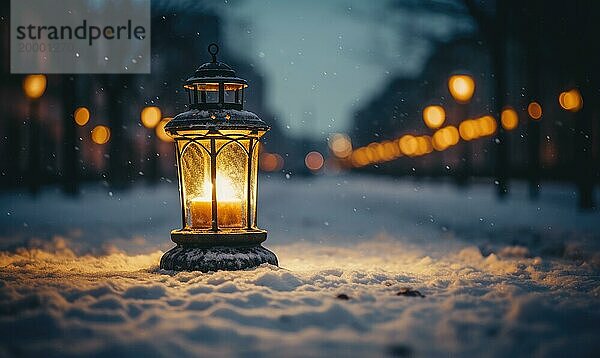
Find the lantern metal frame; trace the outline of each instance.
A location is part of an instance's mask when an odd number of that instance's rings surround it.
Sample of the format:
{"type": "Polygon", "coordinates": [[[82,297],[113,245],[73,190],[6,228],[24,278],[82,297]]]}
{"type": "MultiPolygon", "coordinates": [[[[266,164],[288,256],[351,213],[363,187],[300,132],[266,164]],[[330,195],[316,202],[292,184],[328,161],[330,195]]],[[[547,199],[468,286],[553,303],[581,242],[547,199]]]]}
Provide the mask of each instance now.
{"type": "Polygon", "coordinates": [[[211,44],[208,49],[212,57],[212,61],[199,67],[192,77],[185,81],[184,88],[188,91],[189,110],[174,117],[165,127],[165,131],[174,139],[176,148],[182,222],[182,228],[171,231],[171,240],[178,245],[163,255],[160,265],[161,269],[193,271],[238,270],[257,266],[263,263],[278,265],[276,254],[260,245],[267,239],[267,231],[257,228],[258,162],[254,153],[259,149],[260,137],[271,128],[255,114],[243,109],[244,89],[248,87],[246,80],[236,77],[234,71],[227,65],[216,60],[218,49],[217,44],[211,44]],[[231,145],[236,145],[243,149],[247,160],[245,194],[245,223],[242,215],[241,227],[219,227],[219,205],[217,173],[218,157],[222,150],[231,145]],[[186,149],[193,144],[197,145],[210,158],[211,208],[211,224],[209,228],[189,227],[186,206],[183,159],[186,149]],[[234,102],[225,102],[225,92],[228,84],[234,91],[234,102]],[[206,93],[209,86],[212,92],[218,92],[218,102],[208,102],[206,93]],[[217,144],[220,140],[225,142],[217,150],[217,144]],[[204,145],[209,142],[209,149],[204,145]]]}
{"type": "MultiPolygon", "coordinates": [[[[217,131],[203,135],[178,134],[173,132],[177,147],[177,159],[178,167],[181,167],[182,155],[190,144],[194,143],[204,150],[210,158],[212,193],[211,191],[212,201],[211,207],[213,220],[211,229],[207,230],[187,228],[185,206],[181,204],[182,214],[182,228],[171,232],[172,241],[178,244],[194,243],[198,245],[211,246],[215,244],[249,244],[260,243],[266,240],[266,231],[253,227],[251,218],[257,218],[257,206],[252,207],[252,188],[250,184],[251,180],[253,165],[252,155],[253,151],[258,149],[259,137],[257,131],[255,137],[241,134],[237,135],[224,135],[217,131]],[[246,224],[244,229],[232,229],[220,228],[218,222],[218,203],[216,179],[217,157],[223,148],[235,142],[246,153],[248,165],[246,179],[248,183],[246,190],[246,224]],[[217,140],[227,141],[220,148],[216,149],[217,140]],[[201,140],[210,140],[210,149],[205,147],[201,140]],[[244,146],[240,141],[248,141],[248,151],[244,146]],[[179,141],[187,142],[179,149],[179,141]]],[[[179,186],[183,187],[183,177],[179,174],[179,186]]],[[[184,202],[184,192],[180,189],[180,201],[184,202]]]]}

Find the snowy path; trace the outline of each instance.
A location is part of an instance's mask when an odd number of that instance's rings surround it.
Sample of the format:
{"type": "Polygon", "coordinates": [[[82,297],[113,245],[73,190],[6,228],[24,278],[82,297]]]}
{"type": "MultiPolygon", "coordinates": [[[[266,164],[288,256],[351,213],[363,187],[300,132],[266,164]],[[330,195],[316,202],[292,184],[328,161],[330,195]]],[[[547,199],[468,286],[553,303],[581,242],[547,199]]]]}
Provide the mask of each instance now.
{"type": "Polygon", "coordinates": [[[180,224],[176,186],[140,187],[130,191],[109,195],[106,189],[90,186],[79,199],[66,199],[54,192],[45,192],[35,201],[26,195],[2,194],[0,201],[0,355],[108,355],[134,353],[165,356],[222,353],[234,355],[263,354],[297,356],[351,355],[401,356],[416,355],[527,355],[592,354],[600,349],[600,248],[600,216],[576,213],[573,191],[559,186],[544,188],[539,202],[529,202],[519,185],[510,200],[498,204],[490,186],[476,185],[463,191],[449,185],[364,177],[327,177],[311,179],[261,178],[260,226],[269,230],[267,246],[277,252],[282,268],[264,266],[250,271],[203,274],[160,272],[156,266],[162,252],[171,246],[167,233],[180,224]],[[406,287],[419,291],[425,298],[396,294],[406,287]]]}

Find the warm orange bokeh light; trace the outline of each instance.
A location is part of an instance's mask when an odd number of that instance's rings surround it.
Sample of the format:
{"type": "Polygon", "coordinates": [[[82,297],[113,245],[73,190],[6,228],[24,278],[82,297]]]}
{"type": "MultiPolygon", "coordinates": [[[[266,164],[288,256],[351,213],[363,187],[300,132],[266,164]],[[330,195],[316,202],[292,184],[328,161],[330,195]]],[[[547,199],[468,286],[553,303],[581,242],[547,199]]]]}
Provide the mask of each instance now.
{"type": "Polygon", "coordinates": [[[360,148],[352,152],[351,158],[351,162],[353,166],[359,167],[367,165],[370,163],[366,153],[366,148],[360,148]]]}
{"type": "Polygon", "coordinates": [[[433,136],[432,138],[432,142],[433,148],[437,151],[442,151],[448,148],[448,146],[445,142],[443,138],[443,133],[439,132],[441,131],[436,131],[433,136]]]}
{"type": "Polygon", "coordinates": [[[155,129],[155,133],[157,137],[161,140],[165,142],[174,142],[173,138],[166,133],[165,128],[166,124],[173,118],[167,117],[165,118],[164,118],[156,125],[155,129]]]}
{"type": "Polygon", "coordinates": [[[450,145],[456,145],[458,142],[460,138],[459,133],[456,127],[452,126],[448,126],[444,128],[444,136],[450,139],[449,140],[450,145]]]}
{"type": "Polygon", "coordinates": [[[496,120],[492,116],[488,115],[477,119],[477,123],[479,131],[479,135],[482,136],[488,136],[493,134],[496,132],[497,126],[496,120]]]}
{"type": "Polygon", "coordinates": [[[420,137],[416,137],[417,143],[418,144],[417,148],[416,155],[422,155],[430,153],[433,151],[432,139],[428,136],[418,136],[420,137]]]}
{"type": "Polygon", "coordinates": [[[339,133],[331,135],[329,142],[329,146],[334,155],[338,158],[347,158],[352,152],[352,144],[350,139],[347,135],[339,133]]]}
{"type": "Polygon", "coordinates": [[[367,147],[365,147],[364,150],[364,152],[366,159],[368,162],[369,163],[375,162],[377,160],[376,153],[377,155],[376,151],[371,148],[367,147]]]}
{"type": "Polygon", "coordinates": [[[91,132],[91,137],[93,142],[100,145],[104,144],[108,142],[110,138],[110,130],[108,127],[101,125],[97,125],[99,126],[94,127],[92,131],[91,132]]]}
{"type": "Polygon", "coordinates": [[[469,119],[460,123],[459,127],[459,131],[460,137],[464,140],[469,141],[475,139],[479,137],[479,129],[477,124],[475,120],[469,119]]]}
{"type": "Polygon", "coordinates": [[[269,172],[279,171],[283,168],[284,162],[283,158],[279,154],[275,153],[261,153],[259,160],[259,166],[262,171],[269,172]]]}
{"type": "Polygon", "coordinates": [[[458,131],[461,138],[466,141],[477,139],[483,136],[489,136],[495,133],[497,129],[497,123],[494,117],[488,115],[475,119],[469,119],[464,121],[460,123],[458,131]]]}
{"type": "Polygon", "coordinates": [[[464,75],[454,75],[449,78],[448,83],[448,88],[452,96],[457,102],[464,103],[468,102],[472,97],[474,93],[475,87],[475,81],[471,76],[462,74],[464,75]]]}
{"type": "Polygon", "coordinates": [[[576,89],[572,89],[561,93],[559,97],[559,103],[562,108],[568,111],[575,112],[579,111],[583,106],[583,100],[580,92],[576,89]]]}
{"type": "Polygon", "coordinates": [[[308,169],[312,171],[316,171],[320,170],[323,166],[324,162],[324,159],[320,152],[312,151],[307,154],[305,158],[305,163],[308,169]]]}
{"type": "Polygon", "coordinates": [[[377,143],[372,143],[367,146],[367,147],[368,148],[370,157],[373,158],[373,161],[380,161],[385,160],[385,149],[381,144],[377,143]]]}
{"type": "Polygon", "coordinates": [[[150,106],[144,108],[141,113],[141,123],[147,128],[151,129],[156,127],[161,120],[162,116],[161,109],[155,106],[150,106]]]}
{"type": "Polygon", "coordinates": [[[431,105],[426,107],[423,111],[423,119],[428,128],[435,129],[440,127],[444,123],[445,119],[445,111],[443,107],[438,105],[431,105]]]}
{"type": "Polygon", "coordinates": [[[542,114],[543,114],[541,105],[537,102],[531,102],[528,106],[527,110],[530,117],[535,120],[539,120],[542,116],[542,114]]]}
{"type": "Polygon", "coordinates": [[[411,156],[415,155],[418,149],[418,145],[419,145],[417,140],[414,136],[410,135],[405,135],[400,138],[400,140],[399,145],[401,150],[404,155],[411,156]]]}
{"type": "Polygon", "coordinates": [[[28,98],[32,99],[36,99],[42,96],[45,91],[47,83],[46,75],[41,74],[35,75],[29,75],[24,78],[22,86],[25,94],[28,98]]]}
{"type": "Polygon", "coordinates": [[[374,147],[373,147],[376,151],[376,156],[382,161],[388,161],[392,159],[394,159],[393,158],[390,152],[386,150],[386,144],[385,142],[383,143],[374,143],[374,147]]]}
{"type": "Polygon", "coordinates": [[[502,126],[504,129],[509,131],[515,129],[518,125],[518,115],[516,111],[512,108],[509,107],[504,109],[501,114],[501,122],[502,126]]]}
{"type": "Polygon", "coordinates": [[[370,143],[366,148],[366,155],[370,162],[377,162],[381,160],[380,153],[382,153],[383,149],[383,147],[380,151],[379,147],[379,143],[370,143]]]}
{"type": "Polygon", "coordinates": [[[400,148],[396,142],[394,141],[387,141],[383,143],[383,144],[386,154],[389,158],[389,160],[395,159],[402,155],[400,148]]]}
{"type": "Polygon", "coordinates": [[[74,119],[76,123],[80,126],[85,126],[88,122],[90,118],[90,114],[89,110],[85,107],[80,107],[75,110],[74,115],[74,119]]]}
{"type": "Polygon", "coordinates": [[[433,148],[438,151],[442,151],[446,149],[451,146],[453,146],[457,144],[460,138],[459,132],[456,127],[452,126],[448,126],[435,131],[432,141],[433,148]]]}

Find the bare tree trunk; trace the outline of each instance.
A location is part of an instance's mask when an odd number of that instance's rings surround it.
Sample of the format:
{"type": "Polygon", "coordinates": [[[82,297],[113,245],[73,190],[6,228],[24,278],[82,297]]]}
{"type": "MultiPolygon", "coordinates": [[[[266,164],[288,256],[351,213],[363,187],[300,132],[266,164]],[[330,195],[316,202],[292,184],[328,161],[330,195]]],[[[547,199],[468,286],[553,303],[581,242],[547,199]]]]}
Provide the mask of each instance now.
{"type": "Polygon", "coordinates": [[[40,167],[40,139],[39,110],[39,99],[34,100],[30,100],[30,110],[28,124],[29,133],[28,140],[28,161],[27,180],[30,192],[34,195],[38,193],[40,185],[40,178],[41,174],[40,167]]]}
{"type": "Polygon", "coordinates": [[[77,169],[77,165],[78,157],[76,149],[77,141],[76,143],[77,131],[76,124],[74,120],[74,112],[77,100],[75,76],[65,76],[63,82],[63,122],[62,161],[62,186],[64,194],[72,195],[76,195],[78,191],[78,185],[77,180],[78,176],[77,169]]]}
{"type": "MultiPolygon", "coordinates": [[[[540,55],[541,32],[539,31],[541,18],[539,18],[541,7],[538,0],[532,0],[526,3],[526,14],[530,20],[529,25],[528,34],[525,34],[527,41],[527,72],[528,98],[529,102],[540,100],[540,81],[539,77],[540,55]]],[[[540,176],[540,147],[541,143],[540,138],[540,129],[541,125],[540,121],[527,120],[528,167],[529,194],[531,199],[535,199],[539,196],[540,176]]]]}
{"type": "Polygon", "coordinates": [[[159,177],[159,159],[157,155],[157,139],[155,133],[151,132],[150,136],[148,139],[148,149],[147,158],[146,163],[147,161],[146,179],[149,184],[157,184],[159,177]]]}
{"type": "Polygon", "coordinates": [[[11,113],[6,119],[7,131],[6,143],[7,153],[7,172],[6,179],[8,184],[16,186],[23,185],[22,181],[21,162],[21,154],[22,148],[21,137],[20,122],[19,118],[15,117],[12,112],[5,108],[3,109],[6,113],[11,113]]]}
{"type": "MultiPolygon", "coordinates": [[[[496,23],[492,45],[493,69],[496,87],[495,90],[495,110],[497,118],[500,118],[505,103],[506,91],[506,20],[507,13],[505,1],[498,1],[496,12],[496,23]]],[[[495,140],[496,150],[495,170],[496,176],[497,194],[499,198],[504,198],[508,193],[508,184],[509,168],[507,138],[506,133],[502,126],[499,126],[495,140]]]]}
{"type": "Polygon", "coordinates": [[[591,4],[587,2],[576,2],[576,6],[577,16],[584,30],[577,39],[577,56],[583,63],[576,67],[578,84],[583,97],[588,99],[581,110],[576,113],[576,138],[575,142],[576,148],[576,156],[575,160],[577,168],[576,181],[579,193],[579,208],[585,210],[593,209],[595,205],[593,196],[594,174],[592,159],[592,117],[595,97],[594,94],[595,89],[592,87],[588,77],[591,71],[592,66],[597,64],[591,62],[587,46],[592,46],[591,35],[589,37],[591,4]]]}
{"type": "MultiPolygon", "coordinates": [[[[470,178],[472,174],[472,143],[469,141],[463,141],[461,144],[461,154],[459,168],[456,179],[457,179],[457,184],[461,186],[467,186],[470,178]]],[[[462,121],[468,118],[468,108],[469,104],[463,103],[456,104],[457,108],[457,128],[461,121],[462,121]]]]}
{"type": "Polygon", "coordinates": [[[108,121],[111,132],[109,147],[109,153],[108,178],[111,185],[116,188],[124,188],[127,183],[127,177],[126,141],[124,130],[123,111],[123,99],[122,95],[123,81],[123,75],[110,75],[105,78],[108,83],[106,87],[109,89],[109,105],[108,103],[109,117],[108,121]]]}
{"type": "MultiPolygon", "coordinates": [[[[493,76],[495,79],[495,106],[496,118],[500,119],[506,96],[506,39],[507,28],[506,28],[508,0],[496,1],[496,14],[492,17],[488,16],[478,6],[474,0],[463,0],[470,14],[477,23],[480,30],[486,37],[490,45],[492,61],[493,76]]],[[[508,149],[506,141],[506,133],[500,125],[494,139],[495,147],[495,161],[494,165],[495,181],[499,198],[505,197],[508,193],[508,178],[509,172],[508,149]]]]}
{"type": "MultiPolygon", "coordinates": [[[[583,109],[576,114],[576,161],[577,165],[576,182],[579,194],[579,208],[585,210],[591,209],[595,207],[593,195],[593,176],[594,174],[592,156],[592,128],[591,124],[592,110],[584,105],[583,109]]],[[[591,99],[592,91],[586,86],[581,86],[581,93],[588,94],[591,99]]]]}

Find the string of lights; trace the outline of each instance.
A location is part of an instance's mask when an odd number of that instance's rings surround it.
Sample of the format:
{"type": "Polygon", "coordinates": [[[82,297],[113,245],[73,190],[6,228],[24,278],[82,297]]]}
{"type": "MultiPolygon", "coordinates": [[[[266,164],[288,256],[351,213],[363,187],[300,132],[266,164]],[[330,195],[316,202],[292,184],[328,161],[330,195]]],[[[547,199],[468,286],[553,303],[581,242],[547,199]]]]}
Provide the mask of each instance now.
{"type": "MultiPolygon", "coordinates": [[[[497,132],[498,124],[497,119],[490,115],[462,120],[457,127],[450,125],[441,128],[445,120],[445,109],[437,104],[423,108],[423,121],[428,128],[436,130],[432,135],[405,134],[395,139],[378,142],[373,142],[367,145],[353,149],[349,138],[345,135],[337,134],[330,138],[330,147],[332,154],[346,166],[357,168],[390,161],[403,157],[417,157],[429,154],[435,151],[440,152],[457,145],[461,140],[467,142],[492,136],[497,132]]],[[[583,100],[580,93],[576,88],[560,93],[559,98],[559,105],[565,110],[572,112],[578,112],[583,106],[583,100]]],[[[501,114],[500,124],[505,131],[512,131],[518,127],[519,119],[517,112],[511,107],[505,107],[501,114]]],[[[540,120],[543,113],[541,105],[536,102],[531,102],[526,109],[531,120],[540,120]]]]}

